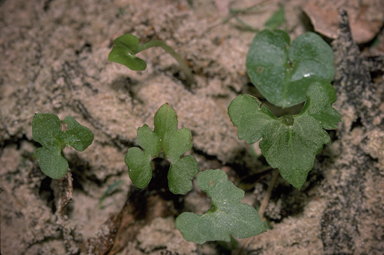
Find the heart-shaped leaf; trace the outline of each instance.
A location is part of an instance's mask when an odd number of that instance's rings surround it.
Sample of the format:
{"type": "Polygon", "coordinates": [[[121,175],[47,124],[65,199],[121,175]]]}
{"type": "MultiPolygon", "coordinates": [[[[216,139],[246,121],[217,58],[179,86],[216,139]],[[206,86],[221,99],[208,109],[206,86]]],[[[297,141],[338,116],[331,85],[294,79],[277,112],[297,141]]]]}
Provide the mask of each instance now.
{"type": "Polygon", "coordinates": [[[146,65],[145,61],[135,56],[137,48],[139,47],[139,39],[131,34],[124,34],[113,41],[115,45],[112,49],[108,56],[108,60],[117,63],[122,64],[133,70],[137,71],[141,71],[146,69],[146,65]]]}
{"type": "Polygon", "coordinates": [[[295,116],[285,116],[277,118],[272,114],[266,105],[262,105],[257,99],[249,95],[243,95],[239,96],[232,101],[228,109],[228,113],[234,126],[238,128],[237,130],[239,139],[244,140],[250,145],[261,139],[259,146],[268,163],[274,168],[279,168],[282,177],[295,187],[300,189],[304,183],[309,172],[313,167],[316,154],[322,149],[323,144],[327,144],[331,141],[329,136],[323,128],[328,129],[337,128],[337,123],[341,121],[339,112],[332,107],[332,103],[336,101],[336,94],[332,85],[324,81],[312,83],[307,92],[307,101],[301,113],[295,116]]]}
{"type": "Polygon", "coordinates": [[[273,31],[266,29],[256,35],[253,40],[247,55],[246,64],[247,71],[252,82],[256,87],[269,102],[275,105],[283,107],[289,107],[306,101],[306,93],[309,85],[315,81],[322,80],[330,82],[333,78],[335,72],[334,65],[334,56],[331,48],[321,37],[314,33],[308,32],[299,36],[290,45],[290,39],[288,34],[281,30],[277,30],[273,31]]]}
{"type": "Polygon", "coordinates": [[[192,178],[198,173],[199,169],[197,161],[191,156],[181,157],[183,154],[191,149],[193,145],[191,141],[191,133],[189,129],[185,128],[177,130],[178,121],[176,113],[169,104],[164,104],[159,109],[155,115],[155,130],[153,131],[146,125],[138,129],[137,141],[143,150],[136,148],[129,149],[125,157],[125,161],[129,168],[129,175],[133,183],[140,188],[147,186],[152,178],[152,174],[151,159],[158,157],[164,157],[170,161],[171,165],[168,174],[168,180],[170,191],[176,194],[184,194],[192,189],[192,178]]]}
{"type": "Polygon", "coordinates": [[[266,230],[265,226],[254,207],[240,202],[244,195],[244,191],[236,187],[232,182],[228,181],[226,173],[218,169],[216,170],[207,170],[199,174],[197,178],[197,185],[211,197],[211,207],[204,215],[198,215],[194,213],[185,212],[176,218],[176,227],[182,234],[185,240],[201,244],[207,241],[230,241],[230,235],[240,238],[245,238],[260,234],[266,230]]]}
{"type": "Polygon", "coordinates": [[[36,149],[35,156],[39,163],[42,172],[52,179],[59,179],[64,177],[68,169],[68,163],[61,153],[65,146],[69,145],[79,151],[84,151],[92,142],[95,136],[88,128],[81,125],[72,117],[70,116],[65,117],[64,121],[60,122],[59,118],[55,114],[39,113],[34,116],[32,123],[32,132],[34,140],[40,143],[44,147],[36,149]]]}

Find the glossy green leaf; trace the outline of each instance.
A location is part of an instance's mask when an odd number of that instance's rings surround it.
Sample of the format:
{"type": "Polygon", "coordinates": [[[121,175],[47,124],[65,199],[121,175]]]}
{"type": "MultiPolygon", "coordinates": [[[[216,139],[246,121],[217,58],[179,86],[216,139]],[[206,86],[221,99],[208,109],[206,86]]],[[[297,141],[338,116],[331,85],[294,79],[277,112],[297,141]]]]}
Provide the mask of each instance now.
{"type": "Polygon", "coordinates": [[[145,61],[135,56],[137,48],[139,47],[139,42],[138,38],[130,34],[124,34],[113,41],[115,45],[109,54],[108,59],[109,61],[125,65],[132,70],[141,71],[146,69],[146,65],[145,61]]]}
{"type": "Polygon", "coordinates": [[[290,45],[290,39],[288,34],[281,30],[277,30],[273,31],[266,29],[256,35],[252,42],[247,55],[246,64],[247,71],[252,82],[256,87],[268,101],[275,105],[283,107],[289,107],[306,101],[306,93],[310,84],[315,81],[322,80],[330,82],[333,78],[335,72],[334,65],[334,56],[331,48],[321,37],[314,33],[308,32],[299,36],[290,45]]]}
{"type": "Polygon", "coordinates": [[[307,101],[301,113],[295,116],[285,116],[277,118],[272,114],[266,105],[262,105],[257,99],[249,95],[243,95],[239,96],[232,101],[228,109],[228,113],[234,126],[236,125],[239,139],[244,140],[250,145],[261,139],[259,146],[268,163],[274,168],[279,168],[281,176],[295,187],[300,189],[307,177],[308,173],[313,167],[316,154],[321,150],[324,144],[328,144],[331,141],[329,136],[323,128],[328,129],[337,128],[337,123],[341,121],[340,114],[332,106],[336,99],[336,94],[332,85],[324,81],[312,83],[307,92],[307,101]]]}
{"type": "Polygon", "coordinates": [[[182,234],[185,240],[201,244],[207,241],[230,241],[230,235],[240,238],[245,238],[260,234],[266,230],[262,221],[255,208],[247,204],[240,203],[244,195],[244,191],[236,187],[232,182],[228,181],[226,173],[218,169],[216,170],[207,170],[199,174],[197,178],[197,185],[211,197],[211,207],[204,215],[198,215],[194,213],[185,212],[176,218],[176,227],[182,234]]]}
{"type": "Polygon", "coordinates": [[[44,147],[36,149],[35,156],[39,163],[42,172],[53,179],[59,179],[65,176],[68,169],[68,163],[61,153],[65,146],[69,145],[79,151],[83,151],[92,143],[94,136],[92,132],[88,128],[81,125],[72,117],[67,115],[62,123],[57,116],[53,114],[39,113],[34,116],[32,123],[32,133],[34,140],[40,143],[44,147]]]}
{"type": "Polygon", "coordinates": [[[199,169],[198,164],[194,157],[190,156],[180,157],[185,153],[191,149],[193,145],[191,141],[191,133],[189,129],[185,128],[177,130],[178,123],[176,113],[169,104],[163,104],[155,115],[155,129],[153,131],[146,125],[138,129],[137,142],[143,150],[136,148],[130,148],[125,157],[125,161],[129,168],[129,175],[133,183],[140,188],[147,186],[152,178],[152,172],[151,161],[153,158],[162,157],[170,161],[171,165],[168,174],[168,179],[170,191],[176,194],[184,194],[192,189],[192,178],[198,173],[199,169]]]}

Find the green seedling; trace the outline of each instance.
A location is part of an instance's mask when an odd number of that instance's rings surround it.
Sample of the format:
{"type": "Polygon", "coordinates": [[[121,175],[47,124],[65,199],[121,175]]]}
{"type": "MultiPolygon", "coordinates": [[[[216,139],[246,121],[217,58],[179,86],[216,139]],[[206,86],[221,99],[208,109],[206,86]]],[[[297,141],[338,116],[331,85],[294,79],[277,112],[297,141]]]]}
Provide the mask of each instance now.
{"type": "Polygon", "coordinates": [[[213,241],[213,240],[230,242],[232,235],[239,238],[245,238],[260,234],[266,230],[265,226],[257,212],[253,207],[240,202],[244,195],[244,191],[238,188],[228,180],[225,172],[221,170],[207,170],[198,174],[197,181],[198,187],[204,191],[211,199],[211,207],[204,215],[198,215],[194,213],[185,212],[176,218],[176,227],[182,234],[185,240],[201,244],[207,241],[213,241]]]}
{"type": "Polygon", "coordinates": [[[267,106],[263,104],[256,98],[249,95],[241,95],[234,99],[229,106],[228,113],[233,124],[237,129],[239,139],[244,140],[250,145],[261,139],[259,146],[268,163],[274,168],[278,168],[282,177],[295,187],[300,189],[304,183],[309,172],[313,167],[316,154],[321,150],[324,144],[328,144],[331,140],[328,134],[324,129],[337,129],[337,123],[341,121],[339,112],[331,106],[336,100],[336,93],[332,85],[324,81],[318,81],[311,84],[306,92],[307,100],[300,114],[291,116],[283,116],[278,118],[273,115],[267,106]]]}
{"type": "Polygon", "coordinates": [[[120,186],[123,182],[123,180],[119,180],[110,185],[107,189],[102,196],[99,201],[99,209],[103,209],[104,208],[103,203],[106,197],[110,196],[116,192],[120,189],[120,186]]]}
{"type": "Polygon", "coordinates": [[[79,151],[84,151],[92,142],[95,136],[88,128],[81,125],[72,117],[68,116],[61,122],[56,115],[47,113],[38,113],[40,114],[35,114],[32,123],[32,131],[33,139],[41,144],[43,147],[36,149],[35,156],[43,173],[49,177],[55,179],[60,179],[66,175],[68,168],[68,163],[62,154],[62,150],[68,145],[79,151]]]}
{"type": "Polygon", "coordinates": [[[179,63],[180,67],[186,76],[188,85],[195,82],[194,78],[191,71],[189,67],[182,57],[174,51],[175,50],[164,42],[165,41],[157,40],[151,41],[141,45],[139,45],[139,39],[131,34],[124,34],[113,41],[115,45],[109,54],[108,59],[109,61],[121,64],[126,66],[132,70],[138,71],[142,71],[146,69],[146,62],[140,58],[136,57],[136,54],[152,47],[160,47],[168,53],[179,63]]]}
{"type": "Polygon", "coordinates": [[[253,40],[247,55],[246,66],[249,77],[254,85],[269,102],[277,106],[288,107],[304,102],[306,99],[306,93],[309,85],[315,81],[322,80],[330,82],[333,78],[335,72],[333,51],[328,44],[321,39],[322,38],[311,31],[299,36],[291,43],[289,35],[285,32],[281,30],[277,30],[273,31],[266,29],[256,35],[253,40]]]}
{"type": "Polygon", "coordinates": [[[134,185],[142,188],[148,185],[152,177],[152,173],[151,160],[158,157],[169,160],[171,164],[168,174],[168,183],[170,191],[176,194],[184,194],[192,189],[192,179],[199,171],[199,167],[196,159],[192,156],[188,156],[180,157],[185,153],[191,149],[193,145],[191,141],[191,133],[189,129],[185,128],[177,130],[178,122],[176,113],[169,104],[164,104],[159,109],[155,115],[154,122],[155,128],[153,132],[146,124],[142,127],[138,128],[137,135],[137,141],[142,149],[135,147],[129,149],[125,157],[125,161],[129,169],[129,175],[134,185]]]}

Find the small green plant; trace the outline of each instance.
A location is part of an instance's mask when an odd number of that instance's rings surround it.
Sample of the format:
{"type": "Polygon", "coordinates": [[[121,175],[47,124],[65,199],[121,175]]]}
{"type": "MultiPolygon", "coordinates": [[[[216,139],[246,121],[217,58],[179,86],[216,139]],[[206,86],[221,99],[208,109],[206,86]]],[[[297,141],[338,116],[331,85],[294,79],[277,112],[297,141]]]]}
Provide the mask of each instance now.
{"type": "Polygon", "coordinates": [[[265,226],[255,208],[249,205],[240,202],[244,195],[244,191],[236,187],[232,182],[228,181],[228,177],[224,171],[218,169],[216,170],[207,170],[199,174],[197,178],[197,185],[211,197],[211,207],[204,215],[198,215],[194,213],[185,212],[176,218],[176,227],[182,234],[186,240],[201,244],[207,241],[224,241],[229,242],[231,234],[239,238],[245,238],[260,234],[266,230],[265,226]]]}
{"type": "Polygon", "coordinates": [[[110,185],[107,189],[102,196],[99,201],[99,209],[103,209],[104,208],[103,203],[106,197],[110,196],[119,190],[121,185],[123,182],[123,180],[119,180],[110,185]]]}
{"type": "Polygon", "coordinates": [[[124,34],[113,41],[115,45],[112,49],[108,57],[108,60],[117,63],[122,64],[126,66],[132,70],[139,71],[145,70],[147,65],[145,61],[140,58],[136,57],[136,54],[149,48],[154,47],[161,47],[175,59],[179,64],[187,79],[187,83],[191,85],[195,81],[191,71],[187,64],[182,57],[173,50],[173,48],[166,44],[164,41],[158,40],[151,41],[146,43],[139,46],[139,39],[131,34],[124,34]]]}
{"type": "Polygon", "coordinates": [[[274,168],[279,168],[281,176],[295,187],[300,189],[304,183],[309,172],[313,167],[316,154],[322,149],[323,144],[327,144],[331,141],[328,133],[323,129],[335,129],[340,121],[340,115],[332,106],[336,99],[336,94],[334,89],[331,84],[322,81],[312,83],[307,92],[307,101],[300,114],[291,116],[283,116],[278,118],[273,115],[267,106],[263,104],[256,98],[249,95],[243,95],[239,96],[232,101],[228,109],[228,113],[232,122],[237,128],[239,139],[244,140],[249,144],[253,144],[262,138],[259,146],[268,163],[274,168]]]}
{"type": "Polygon", "coordinates": [[[38,113],[40,114],[35,114],[32,123],[32,131],[33,139],[41,144],[43,147],[36,149],[35,156],[43,173],[49,177],[55,179],[60,179],[66,175],[68,168],[68,162],[62,155],[62,150],[68,145],[79,151],[84,151],[92,142],[95,136],[88,128],[81,125],[72,117],[68,116],[61,122],[56,115],[47,113],[38,113]]]}
{"type": "MultiPolygon", "coordinates": [[[[146,124],[142,127],[138,128],[137,140],[142,149],[135,147],[129,149],[125,157],[125,161],[129,169],[129,175],[133,183],[140,188],[147,186],[152,178],[152,173],[151,160],[158,157],[168,159],[171,164],[168,174],[168,183],[170,191],[175,194],[184,194],[191,190],[193,186],[191,181],[199,171],[199,167],[197,162],[193,156],[181,156],[192,148],[191,133],[187,128],[177,130],[178,121],[176,113],[169,104],[164,104],[159,109],[155,115],[155,128],[153,132],[146,124]]],[[[198,175],[197,182],[198,186],[212,198],[212,205],[210,210],[205,214],[201,216],[191,213],[184,213],[179,216],[176,221],[176,226],[180,231],[186,240],[198,243],[203,243],[207,241],[215,240],[230,241],[230,233],[240,238],[246,238],[260,233],[265,231],[265,227],[260,217],[257,212],[252,206],[240,203],[244,195],[244,191],[235,187],[232,183],[227,180],[227,175],[222,170],[206,170],[198,175]]]]}
{"type": "Polygon", "coordinates": [[[191,141],[191,133],[189,129],[185,128],[177,130],[178,121],[176,113],[169,104],[164,104],[159,109],[155,115],[154,122],[155,128],[153,132],[146,124],[142,127],[138,128],[137,141],[143,150],[139,148],[135,147],[129,149],[125,157],[125,161],[129,168],[129,175],[133,183],[140,188],[147,186],[152,178],[152,173],[151,160],[158,157],[169,160],[171,164],[168,174],[168,182],[170,191],[176,194],[184,194],[192,189],[192,179],[199,171],[199,167],[197,162],[193,156],[188,156],[180,157],[185,153],[191,149],[193,145],[191,141]]]}
{"type": "Polygon", "coordinates": [[[275,117],[266,105],[262,104],[258,99],[248,95],[241,95],[234,99],[228,107],[228,113],[234,126],[238,128],[238,138],[252,144],[262,139],[259,146],[268,163],[274,168],[278,168],[282,177],[296,188],[301,188],[304,183],[309,172],[313,167],[316,154],[322,149],[323,145],[331,142],[330,137],[324,129],[337,129],[337,123],[341,121],[340,114],[331,106],[336,100],[336,92],[329,82],[334,76],[333,53],[330,47],[319,37],[312,33],[307,33],[295,39],[289,48],[289,36],[283,31],[279,30],[275,31],[264,30],[255,36],[248,53],[246,64],[248,73],[253,83],[265,97],[268,101],[278,106],[287,107],[306,101],[300,114],[283,116],[279,118],[275,117]]]}
{"type": "Polygon", "coordinates": [[[277,106],[288,107],[296,105],[306,100],[306,92],[310,84],[316,81],[322,80],[331,82],[335,73],[333,52],[329,45],[321,39],[322,38],[311,31],[299,36],[290,44],[290,38],[288,34],[281,30],[273,30],[265,29],[256,35],[253,40],[247,55],[246,66],[248,74],[252,82],[255,86],[269,102],[277,106]]]}

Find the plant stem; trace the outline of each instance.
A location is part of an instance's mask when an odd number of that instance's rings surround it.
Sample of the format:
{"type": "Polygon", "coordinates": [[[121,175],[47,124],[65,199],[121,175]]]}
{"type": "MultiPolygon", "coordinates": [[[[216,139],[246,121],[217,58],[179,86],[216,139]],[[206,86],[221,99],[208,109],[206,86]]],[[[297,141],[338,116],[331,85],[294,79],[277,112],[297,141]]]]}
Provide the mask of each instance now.
{"type": "MultiPolygon", "coordinates": [[[[265,219],[264,216],[263,216],[269,201],[274,186],[275,186],[279,173],[278,169],[274,169],[272,175],[266,194],[262,201],[258,211],[259,215],[264,223],[265,219]]],[[[249,237],[251,238],[241,240],[239,244],[240,248],[237,254],[240,255],[245,254],[244,250],[252,243],[255,237],[255,236],[249,237]]]]}
{"type": "Polygon", "coordinates": [[[182,70],[185,74],[187,79],[187,82],[189,85],[196,82],[189,67],[183,58],[177,53],[176,53],[174,49],[168,45],[163,41],[159,40],[155,40],[141,45],[133,52],[135,54],[152,47],[160,47],[162,48],[174,58],[179,64],[182,70]]]}
{"type": "Polygon", "coordinates": [[[264,216],[263,216],[269,201],[273,189],[279,175],[279,173],[278,169],[274,169],[267,191],[267,192],[264,198],[263,199],[259,209],[259,214],[261,218],[264,222],[265,219],[264,216]]]}

